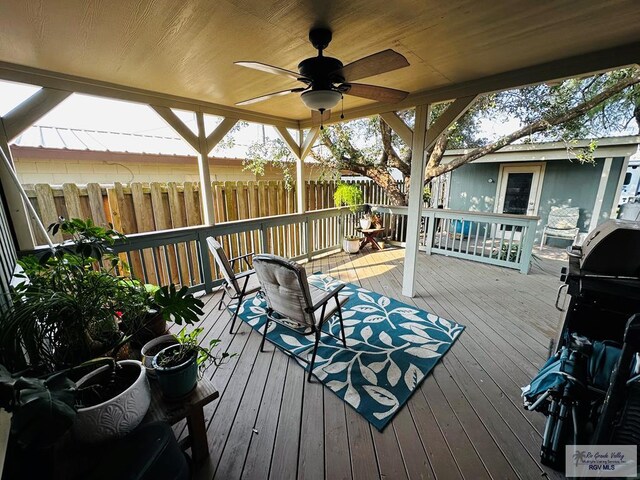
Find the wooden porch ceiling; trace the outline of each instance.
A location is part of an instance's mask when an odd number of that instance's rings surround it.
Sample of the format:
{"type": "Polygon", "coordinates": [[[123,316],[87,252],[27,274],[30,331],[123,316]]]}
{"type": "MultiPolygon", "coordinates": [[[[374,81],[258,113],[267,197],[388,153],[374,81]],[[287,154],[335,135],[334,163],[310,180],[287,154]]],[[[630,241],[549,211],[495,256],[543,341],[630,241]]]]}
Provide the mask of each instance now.
{"type": "MultiPolygon", "coordinates": [[[[426,101],[436,101],[594,71],[637,62],[640,42],[640,10],[636,0],[600,0],[541,2],[526,0],[501,0],[481,3],[475,0],[398,0],[305,1],[285,0],[236,0],[175,2],[167,0],[124,2],[5,0],[0,7],[0,78],[36,83],[50,87],[104,95],[169,106],[201,109],[210,113],[293,127],[308,125],[309,112],[295,94],[238,109],[233,106],[237,101],[293,86],[296,82],[232,65],[236,60],[256,60],[294,70],[301,59],[316,55],[307,38],[310,27],[319,24],[331,26],[335,36],[327,52],[346,63],[386,48],[393,48],[407,57],[411,67],[362,80],[369,83],[411,91],[403,107],[426,101]]],[[[353,97],[345,97],[347,119],[396,108],[353,97]]]]}

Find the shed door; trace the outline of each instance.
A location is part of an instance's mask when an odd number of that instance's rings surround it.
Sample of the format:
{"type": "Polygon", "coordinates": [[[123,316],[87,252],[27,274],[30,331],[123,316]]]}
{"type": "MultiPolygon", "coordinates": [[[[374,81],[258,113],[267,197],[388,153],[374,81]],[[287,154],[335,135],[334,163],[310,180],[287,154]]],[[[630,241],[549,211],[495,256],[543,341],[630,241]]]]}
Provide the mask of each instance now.
{"type": "Polygon", "coordinates": [[[523,215],[535,215],[538,209],[539,195],[541,186],[542,170],[542,165],[512,166],[503,165],[500,180],[498,187],[498,200],[497,204],[499,213],[523,215]]]}

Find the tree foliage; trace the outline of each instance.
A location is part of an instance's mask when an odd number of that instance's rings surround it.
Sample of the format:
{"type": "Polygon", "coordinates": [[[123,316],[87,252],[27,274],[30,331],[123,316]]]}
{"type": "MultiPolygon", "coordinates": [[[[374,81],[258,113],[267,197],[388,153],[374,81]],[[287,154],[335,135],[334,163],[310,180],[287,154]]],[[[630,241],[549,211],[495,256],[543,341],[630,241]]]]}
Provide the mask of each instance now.
{"type": "MultiPolygon", "coordinates": [[[[580,162],[592,162],[598,145],[592,141],[586,149],[575,149],[576,139],[629,134],[640,131],[640,71],[636,68],[627,68],[582,78],[571,79],[551,84],[543,84],[485,95],[478,98],[467,112],[439,136],[427,155],[426,183],[443,174],[515,142],[563,141],[567,145],[568,155],[580,162]],[[508,134],[491,139],[483,126],[487,121],[500,122],[515,121],[520,126],[508,134]],[[468,149],[464,154],[446,163],[442,163],[445,149],[461,148],[468,149]]],[[[410,179],[411,150],[378,115],[328,126],[321,133],[318,144],[310,154],[318,163],[325,178],[335,178],[344,170],[368,177],[385,189],[394,204],[405,205],[408,197],[402,192],[392,174],[393,168],[401,172],[408,186],[410,179]]],[[[276,140],[252,150],[248,163],[254,173],[264,172],[264,165],[271,162],[286,168],[293,168],[285,143],[276,140]]],[[[413,127],[415,113],[413,109],[396,113],[409,127],[413,127]]],[[[430,122],[436,120],[448,107],[447,103],[432,105],[430,122]]],[[[291,171],[284,178],[291,180],[291,171]]]]}

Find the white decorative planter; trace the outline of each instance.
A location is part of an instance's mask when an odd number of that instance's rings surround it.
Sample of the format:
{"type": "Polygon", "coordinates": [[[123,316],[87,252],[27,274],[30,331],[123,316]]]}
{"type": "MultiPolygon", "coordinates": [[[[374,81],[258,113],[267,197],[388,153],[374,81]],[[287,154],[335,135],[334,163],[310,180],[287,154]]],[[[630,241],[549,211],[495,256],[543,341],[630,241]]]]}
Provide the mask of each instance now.
{"type": "Polygon", "coordinates": [[[343,249],[346,253],[350,253],[350,254],[359,252],[360,241],[357,239],[352,240],[344,238],[343,243],[343,249]]]}
{"type": "Polygon", "coordinates": [[[362,229],[365,230],[369,229],[371,226],[371,219],[369,218],[361,218],[360,220],[360,224],[362,229]]]}
{"type": "MultiPolygon", "coordinates": [[[[145,370],[141,362],[133,360],[124,360],[117,363],[121,365],[137,365],[140,372],[134,383],[126,390],[117,396],[103,403],[91,407],[79,408],[73,428],[73,432],[77,439],[83,442],[94,443],[121,437],[127,434],[137,427],[147,413],[150,403],[150,390],[145,370]]],[[[99,373],[111,367],[107,365],[95,370],[81,378],[76,384],[80,386],[99,373]]]]}

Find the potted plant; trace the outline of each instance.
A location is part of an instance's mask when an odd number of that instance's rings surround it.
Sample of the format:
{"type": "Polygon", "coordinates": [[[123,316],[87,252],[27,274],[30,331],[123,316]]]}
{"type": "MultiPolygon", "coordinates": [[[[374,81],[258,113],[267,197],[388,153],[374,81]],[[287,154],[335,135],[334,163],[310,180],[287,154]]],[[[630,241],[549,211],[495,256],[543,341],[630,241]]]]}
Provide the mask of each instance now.
{"type": "Polygon", "coordinates": [[[78,390],[77,414],[72,431],[78,440],[88,443],[95,443],[125,436],[138,426],[148,411],[151,398],[150,389],[145,370],[140,361],[124,360],[117,362],[111,358],[95,359],[94,362],[105,362],[106,364],[81,377],[76,383],[78,390]]]}
{"type": "Polygon", "coordinates": [[[117,351],[128,339],[119,331],[116,302],[122,288],[114,272],[119,262],[118,257],[112,254],[110,247],[119,234],[113,230],[95,226],[90,220],[86,222],[76,219],[70,221],[62,220],[49,228],[55,232],[59,230],[72,237],[73,243],[64,243],[38,257],[30,256],[22,258],[19,262],[23,270],[21,281],[11,291],[11,307],[0,314],[0,361],[13,371],[19,371],[28,368],[44,374],[62,370],[82,363],[92,358],[117,351]]]}
{"type": "Polygon", "coordinates": [[[179,325],[196,323],[204,312],[202,310],[203,302],[189,293],[187,286],[177,290],[174,284],[160,287],[150,284],[141,284],[135,280],[126,280],[127,288],[123,290],[123,297],[118,303],[122,307],[120,312],[121,328],[125,333],[131,336],[131,343],[134,348],[141,349],[143,345],[167,333],[167,322],[171,321],[179,325]],[[134,292],[130,294],[127,290],[134,292]]]}
{"type": "Polygon", "coordinates": [[[12,375],[5,366],[0,365],[0,407],[11,414],[8,441],[3,446],[7,450],[0,453],[5,460],[3,478],[52,478],[55,467],[54,446],[72,426],[76,415],[76,386],[63,372],[40,378],[36,378],[23,374],[12,375]]]}
{"type": "Polygon", "coordinates": [[[203,332],[203,328],[199,327],[187,332],[184,326],[176,336],[178,343],[167,347],[160,351],[154,358],[152,363],[156,373],[160,389],[164,397],[170,400],[180,399],[188,395],[196,387],[198,379],[212,362],[218,366],[231,356],[228,352],[224,352],[218,357],[212,351],[221,340],[217,339],[210,340],[208,347],[204,347],[199,344],[198,337],[203,332]]]}
{"type": "MultiPolygon", "coordinates": [[[[337,206],[347,205],[352,213],[357,213],[362,206],[363,202],[363,197],[362,192],[359,186],[353,184],[339,183],[334,193],[334,204],[337,206]]],[[[357,253],[359,250],[359,238],[355,236],[345,236],[343,242],[343,250],[348,253],[357,253]]],[[[369,227],[370,223],[365,225],[364,227],[361,221],[361,226],[365,229],[369,227]]]]}
{"type": "Polygon", "coordinates": [[[149,341],[141,348],[141,361],[146,370],[148,378],[156,379],[156,374],[155,369],[153,366],[153,358],[161,351],[167,347],[179,343],[174,334],[164,334],[149,341]]]}
{"type": "Polygon", "coordinates": [[[367,213],[365,213],[360,219],[360,226],[362,230],[367,230],[371,227],[372,223],[371,215],[367,213]]]}
{"type": "Polygon", "coordinates": [[[360,238],[357,236],[353,236],[345,235],[343,242],[343,250],[347,253],[351,254],[358,253],[360,249],[360,238]]]}
{"type": "Polygon", "coordinates": [[[382,228],[382,218],[381,214],[377,212],[373,212],[371,215],[371,222],[374,227],[375,228],[380,229],[378,228],[382,228]]]}

